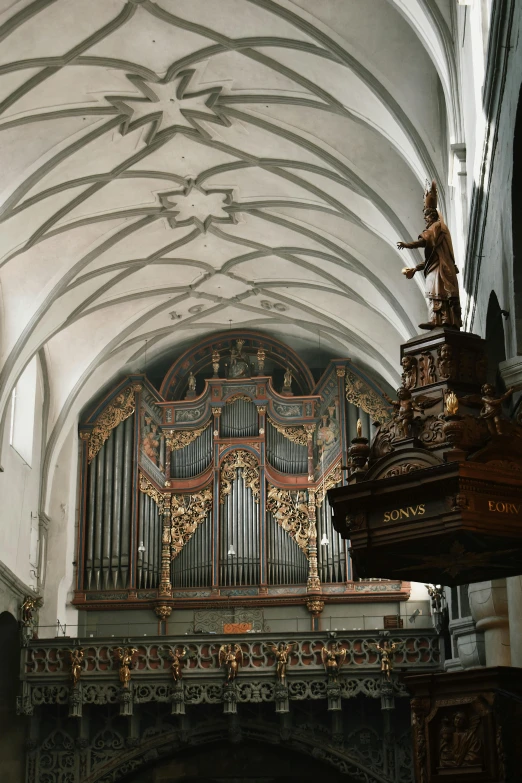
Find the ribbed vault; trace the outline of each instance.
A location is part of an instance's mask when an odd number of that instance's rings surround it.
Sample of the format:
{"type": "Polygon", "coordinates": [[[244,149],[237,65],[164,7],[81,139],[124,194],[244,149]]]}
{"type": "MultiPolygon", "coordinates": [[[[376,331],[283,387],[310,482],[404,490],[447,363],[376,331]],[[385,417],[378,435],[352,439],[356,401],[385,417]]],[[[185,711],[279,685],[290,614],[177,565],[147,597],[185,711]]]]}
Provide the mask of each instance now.
{"type": "Polygon", "coordinates": [[[259,329],[287,342],[305,357],[320,349],[332,355],[349,356],[393,384],[397,381],[396,360],[398,344],[414,334],[424,306],[421,289],[400,276],[404,260],[394,246],[397,239],[417,235],[420,223],[420,193],[426,177],[437,177],[445,208],[446,144],[459,136],[455,66],[451,53],[451,3],[447,0],[293,0],[0,0],[0,149],[3,193],[0,214],[0,282],[2,289],[0,409],[5,416],[10,393],[25,365],[38,351],[47,376],[50,397],[45,464],[47,468],[67,426],[87,399],[118,373],[143,369],[145,352],[149,361],[227,325],[259,329]]]}

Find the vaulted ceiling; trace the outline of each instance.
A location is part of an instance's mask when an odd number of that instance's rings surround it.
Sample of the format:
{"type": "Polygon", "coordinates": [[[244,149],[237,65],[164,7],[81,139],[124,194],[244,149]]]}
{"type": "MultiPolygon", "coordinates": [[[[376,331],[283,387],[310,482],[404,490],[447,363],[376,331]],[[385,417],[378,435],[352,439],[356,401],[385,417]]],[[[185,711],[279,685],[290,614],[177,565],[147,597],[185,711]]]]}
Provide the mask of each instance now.
{"type": "Polygon", "coordinates": [[[274,335],[310,358],[320,349],[333,356],[349,356],[393,384],[397,381],[398,344],[413,335],[425,309],[421,286],[405,280],[399,271],[410,259],[396,251],[397,239],[416,237],[422,224],[422,190],[426,177],[437,177],[445,207],[446,145],[458,136],[455,70],[451,57],[451,2],[442,0],[27,0],[0,0],[0,154],[2,178],[0,242],[2,309],[0,396],[1,411],[24,365],[38,351],[47,370],[51,404],[48,425],[49,449],[55,446],[65,425],[94,392],[119,373],[143,368],[145,352],[149,362],[223,327],[252,327],[274,335]]]}

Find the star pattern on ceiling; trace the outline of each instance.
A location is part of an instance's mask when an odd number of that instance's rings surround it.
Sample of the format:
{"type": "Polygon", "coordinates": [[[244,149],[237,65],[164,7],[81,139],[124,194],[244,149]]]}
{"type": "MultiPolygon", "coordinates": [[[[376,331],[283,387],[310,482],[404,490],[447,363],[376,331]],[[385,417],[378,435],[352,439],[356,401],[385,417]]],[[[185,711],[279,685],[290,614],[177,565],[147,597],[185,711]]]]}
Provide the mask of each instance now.
{"type": "Polygon", "coordinates": [[[153,82],[135,74],[127,74],[126,77],[139,92],[136,96],[112,95],[105,95],[105,100],[123,116],[119,129],[123,136],[143,126],[148,126],[144,137],[146,144],[152,144],[160,136],[175,132],[182,128],[191,128],[205,137],[211,136],[200,121],[212,122],[226,127],[231,123],[214,108],[222,88],[218,87],[189,92],[189,86],[195,74],[194,68],[179,73],[172,81],[164,82],[160,80],[153,82]]]}
{"type": "Polygon", "coordinates": [[[187,178],[182,188],[173,190],[159,195],[160,202],[167,211],[169,225],[173,228],[184,226],[194,225],[204,234],[212,223],[219,224],[233,224],[237,222],[237,212],[230,212],[226,210],[233,202],[233,189],[206,189],[196,183],[194,179],[187,178]]]}

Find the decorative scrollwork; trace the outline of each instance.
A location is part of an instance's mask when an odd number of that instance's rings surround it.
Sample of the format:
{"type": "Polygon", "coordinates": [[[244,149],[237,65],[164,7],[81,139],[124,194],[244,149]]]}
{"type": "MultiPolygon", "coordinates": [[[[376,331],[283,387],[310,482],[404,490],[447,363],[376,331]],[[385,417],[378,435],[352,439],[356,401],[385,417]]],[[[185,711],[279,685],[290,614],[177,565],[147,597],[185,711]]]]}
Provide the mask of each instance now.
{"type": "Polygon", "coordinates": [[[221,468],[220,497],[220,503],[224,504],[226,496],[231,492],[232,483],[236,478],[238,469],[242,470],[243,479],[246,486],[252,490],[255,502],[259,504],[260,488],[259,468],[258,461],[255,455],[250,452],[241,449],[232,452],[224,458],[221,468]]]}
{"type": "Polygon", "coordinates": [[[330,489],[334,487],[342,481],[342,472],[341,463],[339,460],[334,467],[329,471],[321,482],[315,497],[316,506],[321,506],[324,500],[326,492],[330,489]]]}
{"type": "Polygon", "coordinates": [[[88,463],[90,463],[99,452],[115,427],[134,413],[135,409],[135,395],[136,389],[134,385],[127,387],[119,394],[115,398],[102,412],[96,421],[94,427],[88,436],[88,463]]]}
{"type": "Polygon", "coordinates": [[[210,421],[205,425],[199,429],[189,430],[172,430],[168,431],[168,436],[166,439],[166,446],[169,451],[173,451],[183,449],[197,439],[207,429],[211,422],[210,421]]]}
{"type": "Polygon", "coordinates": [[[227,397],[226,404],[228,405],[232,404],[237,401],[241,400],[247,402],[252,403],[252,399],[248,395],[239,393],[235,394],[234,394],[228,398],[227,397]]]}
{"type": "Polygon", "coordinates": [[[199,525],[203,522],[212,509],[212,489],[208,487],[194,495],[182,494],[173,494],[171,498],[171,515],[170,542],[171,560],[175,559],[185,545],[189,541],[199,525]]]}
{"type": "Polygon", "coordinates": [[[277,522],[295,541],[307,557],[309,556],[308,547],[312,529],[308,514],[308,505],[302,492],[291,492],[268,484],[267,501],[266,506],[268,511],[272,513],[277,522]]]}
{"type": "Polygon", "coordinates": [[[139,487],[140,491],[152,498],[158,506],[160,515],[169,505],[169,493],[163,493],[156,488],[141,472],[139,478],[139,487]]]}
{"type": "Polygon", "coordinates": [[[294,426],[290,427],[281,425],[271,419],[269,419],[272,426],[287,439],[300,445],[307,445],[308,439],[308,433],[304,426],[294,426]]]}
{"type": "Polygon", "coordinates": [[[353,373],[348,371],[345,383],[346,399],[353,404],[359,407],[367,413],[376,421],[384,422],[390,419],[391,412],[380,395],[376,392],[364,381],[353,373]]]}

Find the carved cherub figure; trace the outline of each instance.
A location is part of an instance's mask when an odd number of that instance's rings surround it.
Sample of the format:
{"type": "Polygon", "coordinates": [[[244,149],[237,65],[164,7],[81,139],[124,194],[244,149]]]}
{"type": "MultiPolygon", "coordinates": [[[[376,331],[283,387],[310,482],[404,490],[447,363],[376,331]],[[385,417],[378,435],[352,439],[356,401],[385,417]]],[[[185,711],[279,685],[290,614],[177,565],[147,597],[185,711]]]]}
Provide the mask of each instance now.
{"type": "Polygon", "coordinates": [[[220,647],[218,659],[220,666],[225,666],[227,671],[226,683],[232,683],[236,678],[238,673],[239,667],[243,665],[243,653],[240,646],[237,644],[227,644],[220,647]]]}
{"type": "Polygon", "coordinates": [[[403,387],[410,390],[416,387],[417,381],[417,360],[413,357],[407,355],[402,358],[401,363],[403,370],[402,377],[403,387]]]}
{"type": "Polygon", "coordinates": [[[383,391],[383,396],[394,408],[395,438],[407,438],[412,437],[412,427],[415,411],[421,411],[425,408],[429,407],[438,401],[438,397],[430,397],[423,395],[417,397],[413,400],[411,391],[404,387],[397,388],[397,400],[393,400],[383,391]]]}
{"type": "Polygon", "coordinates": [[[286,671],[288,663],[289,655],[297,643],[290,643],[280,642],[277,646],[272,643],[266,643],[265,647],[273,653],[276,659],[276,675],[279,682],[284,684],[286,677],[286,671]]]}
{"type": "Polygon", "coordinates": [[[482,405],[479,417],[485,420],[490,434],[495,435],[500,435],[505,434],[506,427],[510,424],[502,410],[502,404],[512,396],[513,392],[513,388],[508,389],[503,395],[497,395],[493,384],[484,384],[481,389],[481,396],[477,395],[469,395],[459,398],[460,401],[468,405],[477,407],[482,405]]]}
{"type": "Polygon", "coordinates": [[[172,662],[170,666],[174,682],[178,682],[182,679],[183,673],[182,671],[183,667],[183,663],[187,657],[187,651],[185,647],[177,647],[173,650],[169,648],[169,656],[172,662]]]}
{"type": "Polygon", "coordinates": [[[382,644],[370,643],[367,644],[367,648],[378,653],[380,660],[381,673],[388,679],[390,679],[392,668],[393,670],[393,661],[392,657],[393,653],[400,650],[404,646],[404,642],[387,643],[389,642],[386,639],[382,644]]]}
{"type": "Polygon", "coordinates": [[[439,374],[441,380],[446,380],[456,375],[456,361],[453,355],[453,350],[451,346],[445,343],[438,348],[437,366],[439,374]]]}
{"type": "Polygon", "coordinates": [[[321,651],[321,658],[327,674],[330,679],[336,682],[346,658],[346,648],[343,647],[340,642],[335,642],[330,649],[324,646],[321,651]]]}
{"type": "Polygon", "coordinates": [[[71,678],[73,682],[73,686],[76,687],[80,679],[82,670],[82,665],[84,657],[84,652],[83,648],[72,649],[68,649],[65,651],[69,653],[71,662],[71,678]]]}
{"type": "Polygon", "coordinates": [[[126,647],[124,648],[118,647],[113,650],[120,663],[119,672],[119,678],[124,688],[128,688],[128,684],[131,677],[132,656],[137,652],[137,648],[133,647],[126,647]]]}

